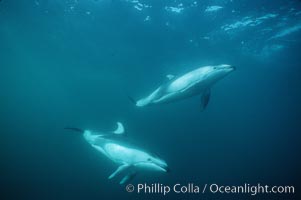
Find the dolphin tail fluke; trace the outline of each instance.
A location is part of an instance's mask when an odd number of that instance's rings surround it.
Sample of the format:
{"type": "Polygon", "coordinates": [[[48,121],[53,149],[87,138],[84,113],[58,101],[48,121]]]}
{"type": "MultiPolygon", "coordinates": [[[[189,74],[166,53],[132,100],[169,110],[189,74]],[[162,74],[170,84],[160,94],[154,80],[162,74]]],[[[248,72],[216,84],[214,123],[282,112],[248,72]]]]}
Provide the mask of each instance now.
{"type": "Polygon", "coordinates": [[[70,127],[66,127],[63,129],[67,130],[71,130],[77,132],[84,133],[84,130],[83,130],[79,128],[70,127]]]}
{"type": "Polygon", "coordinates": [[[128,174],[124,177],[123,178],[120,182],[121,185],[129,183],[132,179],[133,181],[134,176],[135,177],[137,173],[138,172],[134,171],[128,174]]]}
{"type": "Polygon", "coordinates": [[[128,95],[127,96],[131,103],[133,103],[135,106],[136,104],[137,103],[135,99],[128,95]]]}

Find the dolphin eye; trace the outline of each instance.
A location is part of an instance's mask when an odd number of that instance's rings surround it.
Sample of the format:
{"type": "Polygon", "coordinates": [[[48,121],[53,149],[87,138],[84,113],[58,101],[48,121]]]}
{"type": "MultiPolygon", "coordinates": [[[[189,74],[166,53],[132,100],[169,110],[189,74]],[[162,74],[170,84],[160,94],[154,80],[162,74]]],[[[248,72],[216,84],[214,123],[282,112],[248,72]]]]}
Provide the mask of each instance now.
{"type": "Polygon", "coordinates": [[[151,158],[148,158],[147,161],[151,161],[151,158]]]}

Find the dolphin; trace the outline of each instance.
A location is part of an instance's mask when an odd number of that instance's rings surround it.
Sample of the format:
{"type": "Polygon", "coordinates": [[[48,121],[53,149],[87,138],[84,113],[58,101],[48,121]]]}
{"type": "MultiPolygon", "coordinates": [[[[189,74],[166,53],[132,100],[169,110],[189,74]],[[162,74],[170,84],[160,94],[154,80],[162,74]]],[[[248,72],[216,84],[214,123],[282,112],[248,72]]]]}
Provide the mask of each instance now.
{"type": "Polygon", "coordinates": [[[222,65],[208,66],[200,67],[181,76],[167,75],[168,81],[160,86],[154,91],[149,95],[137,101],[129,97],[132,102],[138,107],[142,107],[157,104],[167,103],[187,98],[192,96],[201,95],[201,110],[204,110],[208,104],[210,97],[210,90],[212,86],[218,81],[227,75],[231,72],[235,70],[235,67],[227,64],[220,64],[222,65]]]}
{"type": "Polygon", "coordinates": [[[82,133],[85,140],[95,149],[101,153],[112,161],[118,165],[118,167],[107,179],[111,179],[117,176],[117,175],[124,174],[124,177],[121,179],[120,184],[124,184],[132,180],[136,175],[138,171],[149,170],[154,171],[169,172],[169,168],[166,162],[157,155],[131,143],[126,136],[124,127],[122,123],[117,122],[117,129],[111,132],[106,133],[102,132],[95,132],[88,130],[84,130],[77,128],[72,128],[68,127],[64,129],[75,131],[82,133]]]}

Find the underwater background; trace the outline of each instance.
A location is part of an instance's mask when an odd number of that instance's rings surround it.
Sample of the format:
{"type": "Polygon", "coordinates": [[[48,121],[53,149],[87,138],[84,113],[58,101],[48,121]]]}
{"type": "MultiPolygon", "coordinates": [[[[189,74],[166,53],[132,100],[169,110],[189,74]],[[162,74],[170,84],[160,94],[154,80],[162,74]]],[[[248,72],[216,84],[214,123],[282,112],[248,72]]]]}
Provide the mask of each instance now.
{"type": "MultiPolygon", "coordinates": [[[[216,183],[222,185],[262,184],[275,185],[294,185],[296,194],[300,186],[301,80],[300,60],[301,44],[301,2],[297,0],[171,0],[0,0],[0,160],[0,199],[157,199],[161,198],[180,199],[234,199],[247,199],[251,195],[209,194],[160,195],[127,193],[117,180],[106,179],[118,167],[89,146],[81,135],[63,130],[67,126],[104,131],[114,130],[118,120],[123,123],[129,137],[159,153],[169,165],[171,172],[167,174],[152,172],[138,174],[133,183],[160,183],[168,185],[193,183],[197,185],[216,183]],[[212,87],[211,101],[205,111],[200,112],[200,97],[195,97],[174,103],[137,109],[128,99],[127,94],[137,99],[144,96],[165,81],[167,74],[179,75],[201,66],[223,64],[235,65],[238,69],[212,87]]],[[[254,197],[268,199],[297,199],[293,194],[265,194],[254,197]]]]}

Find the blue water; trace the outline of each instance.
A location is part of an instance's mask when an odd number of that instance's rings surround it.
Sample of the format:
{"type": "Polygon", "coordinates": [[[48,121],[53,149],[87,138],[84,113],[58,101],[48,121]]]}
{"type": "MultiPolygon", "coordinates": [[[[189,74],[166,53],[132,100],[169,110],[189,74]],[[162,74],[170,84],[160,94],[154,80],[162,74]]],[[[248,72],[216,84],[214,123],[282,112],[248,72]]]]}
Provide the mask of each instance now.
{"type": "MultiPolygon", "coordinates": [[[[161,183],[167,185],[194,183],[199,185],[214,183],[222,185],[262,184],[299,186],[300,176],[301,86],[300,54],[301,48],[301,2],[296,0],[256,0],[234,0],[174,1],[94,0],[1,0],[0,5],[0,121],[1,128],[0,143],[0,199],[158,199],[162,198],[179,199],[247,199],[250,195],[187,194],[183,195],[171,194],[165,197],[161,195],[127,193],[117,180],[106,179],[118,167],[89,146],[80,135],[62,130],[66,126],[75,126],[79,128],[109,131],[114,129],[116,121],[122,121],[129,137],[159,153],[166,161],[171,169],[169,174],[151,172],[139,174],[131,183],[161,183]],[[200,98],[196,97],[175,103],[144,108],[136,108],[127,98],[128,94],[136,98],[143,97],[165,81],[167,74],[179,75],[201,66],[223,64],[235,65],[237,70],[213,86],[209,104],[204,112],[200,112],[200,98]]],[[[265,195],[256,198],[274,199],[297,198],[293,195],[265,195]]]]}

